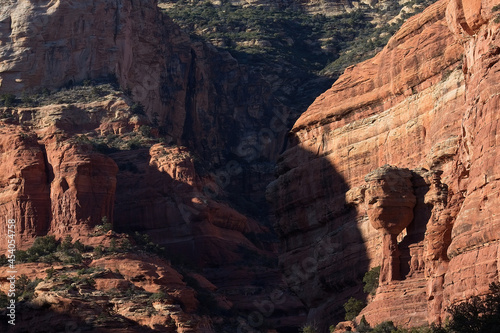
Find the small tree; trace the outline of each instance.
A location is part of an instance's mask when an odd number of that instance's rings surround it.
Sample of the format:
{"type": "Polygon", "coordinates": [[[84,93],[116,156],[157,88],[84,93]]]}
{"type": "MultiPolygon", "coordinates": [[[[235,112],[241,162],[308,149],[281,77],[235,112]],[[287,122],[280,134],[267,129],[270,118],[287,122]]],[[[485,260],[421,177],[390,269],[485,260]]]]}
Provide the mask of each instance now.
{"type": "Polygon", "coordinates": [[[61,250],[66,251],[70,250],[73,246],[72,241],[72,237],[70,235],[66,235],[66,236],[60,246],[61,246],[61,250]]]}
{"type": "Polygon", "coordinates": [[[4,94],[0,96],[0,102],[2,102],[5,107],[10,107],[14,105],[16,101],[16,96],[12,94],[4,94]]]}
{"type": "Polygon", "coordinates": [[[346,320],[353,320],[361,311],[365,306],[364,302],[355,298],[351,297],[344,305],[344,308],[346,312],[345,317],[346,320]]]}
{"type": "Polygon", "coordinates": [[[373,328],[372,332],[375,333],[391,333],[396,331],[397,329],[394,325],[392,321],[384,321],[373,328]]]}
{"type": "Polygon", "coordinates": [[[498,332],[500,325],[500,283],[492,283],[490,286],[490,293],[483,298],[475,296],[464,302],[453,306],[448,309],[448,312],[453,316],[449,326],[451,330],[457,333],[481,333],[498,332]]]}
{"type": "Polygon", "coordinates": [[[367,321],[364,315],[363,315],[357,328],[357,332],[362,333],[366,333],[371,332],[371,327],[367,321]]]}
{"type": "Polygon", "coordinates": [[[304,333],[317,333],[317,329],[315,325],[311,324],[307,324],[303,326],[302,325],[301,332],[304,333]]]}
{"type": "Polygon", "coordinates": [[[379,279],[381,266],[378,266],[371,269],[364,275],[363,280],[364,286],[363,291],[370,294],[374,295],[379,284],[379,279]]]}

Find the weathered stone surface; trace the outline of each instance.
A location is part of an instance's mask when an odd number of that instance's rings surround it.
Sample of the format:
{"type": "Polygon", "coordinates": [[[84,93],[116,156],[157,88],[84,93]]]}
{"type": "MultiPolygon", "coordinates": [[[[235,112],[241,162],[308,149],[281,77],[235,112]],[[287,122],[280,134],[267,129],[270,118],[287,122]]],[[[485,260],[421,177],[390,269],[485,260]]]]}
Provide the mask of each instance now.
{"type": "MultiPolygon", "coordinates": [[[[171,267],[168,262],[147,254],[119,254],[91,260],[89,267],[77,273],[78,266],[52,266],[48,264],[37,263],[17,264],[18,275],[24,274],[29,280],[43,279],[35,288],[33,299],[29,304],[18,304],[16,308],[16,326],[21,330],[36,332],[46,331],[46,327],[40,326],[40,323],[50,323],[50,327],[57,330],[71,327],[99,332],[209,332],[214,332],[209,319],[193,313],[197,308],[199,303],[195,297],[196,292],[186,285],[181,274],[171,267]],[[149,292],[155,292],[156,298],[151,300],[149,292]],[[51,278],[47,274],[47,269],[53,269],[51,278]],[[95,281],[95,285],[90,285],[84,281],[95,281]]],[[[7,291],[8,285],[4,277],[9,276],[3,266],[0,270],[3,291],[7,291]]],[[[109,239],[101,238],[103,246],[109,239]]]]}
{"type": "MultiPolygon", "coordinates": [[[[375,57],[347,70],[331,88],[317,99],[295,124],[290,146],[280,159],[279,177],[268,189],[268,197],[275,204],[277,223],[284,245],[281,261],[289,278],[294,276],[290,268],[308,258],[314,258],[314,251],[310,244],[318,244],[318,236],[328,240],[334,250],[315,266],[312,277],[301,279],[296,291],[310,309],[309,319],[321,321],[325,317],[341,319],[343,311],[338,307],[352,295],[362,296],[359,287],[363,274],[371,267],[381,265],[383,258],[382,237],[371,225],[364,209],[351,209],[353,203],[359,203],[367,190],[364,179],[365,175],[386,164],[413,169],[420,167],[442,171],[440,182],[450,184],[454,175],[454,158],[459,148],[460,125],[464,107],[464,77],[461,60],[464,49],[444,23],[447,1],[441,1],[431,6],[421,14],[409,19],[390,41],[385,49],[375,57]]],[[[401,278],[424,274],[423,241],[427,221],[432,211],[425,205],[426,181],[414,189],[416,199],[413,221],[399,239],[401,278]]],[[[405,314],[402,307],[399,314],[379,319],[399,322],[405,314]]],[[[427,305],[419,300],[418,307],[427,305]]]]}
{"type": "MultiPolygon", "coordinates": [[[[487,292],[489,282],[498,280],[498,222],[495,205],[498,194],[497,132],[498,86],[497,70],[499,51],[498,23],[494,22],[493,3],[489,1],[438,1],[422,13],[408,20],[376,57],[348,69],[331,88],[317,99],[295,124],[290,146],[280,159],[279,177],[268,189],[268,197],[275,205],[277,223],[284,245],[281,261],[289,278],[295,276],[289,268],[315,253],[307,245],[315,242],[319,234],[331,238],[337,247],[334,254],[328,256],[328,264],[313,266],[314,278],[303,278],[296,290],[310,309],[309,320],[320,319],[335,313],[333,303],[341,304],[358,291],[357,287],[325,289],[318,281],[328,281],[330,286],[338,286],[343,281],[361,276],[370,266],[384,265],[384,260],[399,255],[400,263],[392,263],[393,268],[399,266],[401,277],[381,286],[373,300],[362,313],[372,325],[387,319],[401,325],[412,326],[441,321],[446,317],[445,307],[474,295],[487,292]],[[416,201],[405,202],[402,195],[397,196],[399,209],[407,211],[384,215],[383,209],[368,211],[364,208],[371,187],[363,181],[362,177],[385,164],[412,169],[411,185],[416,201]],[[385,243],[374,228],[390,227],[399,216],[407,221],[385,235],[385,243]],[[341,259],[350,263],[349,269],[342,264],[341,259]],[[382,244],[397,244],[397,248],[382,244]]],[[[382,184],[373,181],[374,191],[373,196],[380,198],[384,192],[382,184]]]]}
{"type": "MultiPolygon", "coordinates": [[[[216,266],[220,268],[203,272],[204,283],[220,307],[229,311],[235,309],[251,313],[262,303],[268,302],[266,289],[255,285],[264,281],[277,288],[281,285],[281,274],[275,267],[276,250],[271,243],[258,240],[261,235],[267,235],[270,231],[226,204],[215,200],[213,194],[203,190],[208,183],[215,192],[221,190],[211,175],[199,176],[195,167],[195,155],[186,147],[162,143],[152,144],[150,148],[127,149],[127,140],[138,138],[148,143],[155,139],[141,137],[142,125],[151,125],[144,117],[132,114],[128,101],[121,95],[112,94],[99,101],[88,103],[64,104],[27,108],[3,108],[2,112],[11,116],[0,129],[4,132],[2,146],[3,167],[5,167],[3,193],[5,213],[16,219],[18,235],[17,249],[26,249],[36,236],[53,234],[60,239],[69,235],[90,246],[111,246],[111,240],[120,245],[122,236],[112,233],[99,236],[93,236],[93,227],[104,222],[104,216],[117,230],[136,231],[149,234],[152,240],[163,246],[176,262],[204,268],[216,266]],[[95,143],[111,136],[120,149],[106,155],[98,152],[95,143]],[[25,207],[40,204],[46,211],[46,224],[32,222],[22,229],[25,221],[43,222],[43,210],[30,209],[24,212],[23,207],[15,204],[18,197],[23,198],[25,207]],[[254,272],[238,268],[247,260],[251,260],[253,265],[263,267],[254,272]],[[42,205],[37,201],[40,197],[45,200],[42,205]],[[45,229],[37,230],[42,225],[45,229]],[[8,183],[15,178],[16,182],[8,183]]],[[[126,292],[134,286],[152,292],[158,292],[166,287],[176,291],[170,296],[181,300],[186,311],[198,312],[196,297],[191,288],[176,285],[174,279],[131,284],[127,281],[142,279],[134,275],[124,280],[113,277],[95,279],[97,291],[107,292],[115,290],[126,292]]],[[[286,301],[275,305],[266,320],[278,327],[285,325],[299,325],[303,320],[303,305],[292,295],[286,294],[286,301]]],[[[120,315],[150,327],[157,325],[169,327],[170,317],[158,316],[136,318],[137,311],[132,311],[139,303],[131,301],[120,308],[120,315]]],[[[143,274],[158,277],[166,272],[153,272],[156,268],[138,266],[141,259],[125,264],[132,271],[149,270],[143,274]]],[[[46,294],[41,302],[49,301],[61,304],[59,299],[46,294]]],[[[187,322],[190,318],[179,318],[178,322],[187,322]]],[[[7,246],[6,241],[1,244],[3,252],[7,246]]]]}
{"type": "MultiPolygon", "coordinates": [[[[364,202],[364,208],[372,227],[382,233],[382,261],[380,273],[379,282],[382,285],[401,278],[400,263],[400,252],[398,248],[398,237],[410,224],[414,218],[413,211],[417,200],[414,194],[413,185],[411,181],[412,173],[409,169],[402,169],[388,165],[384,165],[365,176],[365,180],[367,184],[362,186],[362,196],[357,196],[354,202],[364,202]]],[[[350,193],[357,193],[357,190],[351,188],[350,193]]],[[[348,191],[346,198],[351,195],[348,191]]]]}
{"type": "Polygon", "coordinates": [[[370,222],[373,227],[381,232],[397,236],[410,224],[413,219],[413,211],[416,201],[412,186],[411,179],[412,175],[409,169],[399,169],[396,167],[384,166],[373,171],[365,176],[367,187],[365,193],[365,208],[370,222]]]}
{"type": "MultiPolygon", "coordinates": [[[[48,233],[55,234],[59,239],[69,234],[75,237],[88,234],[105,216],[112,222],[117,168],[116,163],[111,159],[99,153],[94,152],[90,146],[78,144],[75,140],[64,140],[64,130],[71,123],[74,132],[85,130],[91,125],[99,126],[99,121],[84,116],[90,114],[82,111],[86,106],[77,107],[72,111],[60,106],[42,107],[40,111],[31,109],[14,112],[14,116],[22,121],[23,125],[6,125],[2,126],[3,154],[5,172],[2,174],[7,177],[2,186],[4,202],[4,217],[16,220],[17,249],[25,249],[36,236],[42,236],[48,233]],[[29,123],[40,131],[27,131],[24,126],[29,123]],[[77,112],[81,113],[76,117],[77,112]]],[[[102,105],[95,104],[89,107],[104,110],[107,104],[102,105]]],[[[0,249],[6,249],[6,238],[0,242],[0,249]]]]}
{"type": "Polygon", "coordinates": [[[16,248],[22,248],[28,246],[36,236],[43,235],[48,231],[51,219],[50,202],[50,187],[47,177],[47,166],[43,150],[43,146],[38,143],[36,136],[17,125],[12,125],[3,123],[0,128],[0,213],[2,217],[2,223],[0,227],[0,232],[3,236],[0,240],[0,248],[3,252],[7,247],[8,224],[7,220],[12,219],[16,220],[15,229],[11,229],[11,234],[15,234],[16,248]]]}
{"type": "Polygon", "coordinates": [[[53,178],[51,182],[51,197],[52,211],[51,232],[62,238],[68,234],[88,234],[96,225],[101,224],[104,217],[113,220],[113,204],[115,195],[117,166],[113,160],[106,156],[96,153],[84,146],[53,142],[46,146],[48,164],[50,165],[53,178]]]}
{"type": "Polygon", "coordinates": [[[487,292],[489,282],[499,279],[499,261],[500,219],[498,215],[498,206],[500,170],[498,162],[498,145],[499,135],[498,108],[500,104],[499,87],[499,77],[500,33],[499,24],[495,19],[498,15],[498,11],[492,12],[493,6],[499,3],[494,1],[461,1],[463,12],[450,2],[447,17],[455,17],[461,22],[467,22],[458,26],[456,20],[448,23],[457,33],[457,38],[463,42],[465,47],[464,68],[467,83],[466,110],[463,116],[463,131],[458,160],[458,187],[465,197],[456,217],[451,234],[451,243],[447,252],[450,261],[444,280],[444,307],[461,301],[474,294],[483,294],[487,292]]]}
{"type": "MultiPolygon", "coordinates": [[[[42,179],[47,203],[47,222],[38,226],[44,231],[30,231],[27,243],[37,234],[52,233],[59,237],[69,235],[93,245],[96,240],[86,238],[86,233],[106,218],[121,230],[146,232],[178,257],[179,261],[192,261],[202,266],[239,265],[250,256],[258,267],[260,258],[268,264],[275,258],[276,246],[274,239],[261,241],[259,236],[270,234],[268,229],[227,204],[233,191],[257,198],[253,214],[265,216],[259,204],[263,202],[263,190],[272,174],[273,163],[283,146],[286,129],[283,125],[288,115],[286,108],[272,96],[272,90],[259,73],[251,73],[227,52],[219,52],[210,44],[194,42],[157,8],[157,1],[106,0],[91,2],[78,0],[69,2],[51,1],[6,2],[0,11],[0,93],[13,93],[20,97],[25,93],[74,85],[84,80],[114,76],[126,94],[117,93],[102,102],[62,104],[41,107],[4,109],[38,136],[45,161],[42,177],[30,176],[42,179]],[[152,137],[160,133],[165,143],[142,149],[124,148],[107,156],[98,152],[83,136],[93,139],[115,134],[119,140],[137,136],[142,125],[154,126],[152,137]],[[130,106],[135,102],[143,103],[146,115],[131,115],[130,106]],[[195,170],[195,155],[202,170],[195,170]]],[[[266,294],[265,288],[254,286],[264,279],[280,286],[280,274],[274,267],[258,274],[243,270],[232,280],[227,279],[228,266],[216,285],[233,296],[227,303],[243,304],[250,313],[255,310],[254,299],[243,294],[241,285],[250,285],[254,293],[266,294]]],[[[300,301],[288,294],[293,311],[287,320],[297,322],[303,319],[300,301]]],[[[272,316],[281,316],[287,305],[282,303],[272,316]]],[[[19,240],[19,249],[28,246],[19,240]]],[[[221,272],[211,272],[212,276],[218,277],[221,272]]],[[[6,201],[13,203],[14,193],[6,201]]]]}

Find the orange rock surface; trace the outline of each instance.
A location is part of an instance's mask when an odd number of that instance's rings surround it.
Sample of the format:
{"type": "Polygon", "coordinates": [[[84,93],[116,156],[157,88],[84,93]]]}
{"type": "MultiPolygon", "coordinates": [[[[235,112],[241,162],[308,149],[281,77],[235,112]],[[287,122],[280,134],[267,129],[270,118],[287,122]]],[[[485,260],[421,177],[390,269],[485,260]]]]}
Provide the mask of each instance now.
{"type": "MultiPolygon", "coordinates": [[[[446,307],[473,295],[486,293],[490,282],[499,280],[499,220],[496,216],[498,197],[498,108],[499,24],[494,21],[493,1],[443,0],[436,3],[406,22],[377,56],[360,64],[348,68],[333,86],[316,100],[294,125],[290,147],[280,158],[278,179],[268,187],[267,197],[274,204],[277,223],[284,245],[281,261],[290,285],[310,309],[308,319],[342,318],[340,306],[352,295],[363,296],[359,288],[363,274],[371,267],[378,266],[392,254],[384,250],[382,239],[369,222],[373,217],[361,206],[367,188],[363,178],[372,171],[386,164],[416,170],[412,182],[417,201],[411,223],[396,237],[400,253],[401,277],[380,287],[376,296],[362,312],[371,325],[389,319],[402,326],[415,326],[444,320],[446,307]],[[325,259],[318,257],[314,244],[327,239],[332,251],[325,259]]],[[[389,214],[384,222],[389,225],[394,222],[389,214]]]]}

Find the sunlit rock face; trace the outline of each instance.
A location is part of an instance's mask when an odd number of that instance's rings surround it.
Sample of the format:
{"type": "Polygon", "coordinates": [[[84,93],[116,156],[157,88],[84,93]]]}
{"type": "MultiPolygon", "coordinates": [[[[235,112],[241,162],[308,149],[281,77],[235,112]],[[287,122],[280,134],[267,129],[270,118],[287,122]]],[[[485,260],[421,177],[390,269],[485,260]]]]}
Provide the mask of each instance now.
{"type": "Polygon", "coordinates": [[[498,280],[498,223],[494,198],[498,197],[498,136],[498,92],[499,23],[495,22],[492,1],[454,1],[439,1],[405,23],[377,56],[346,70],[336,83],[316,100],[294,125],[289,146],[279,161],[278,178],[268,189],[269,198],[274,202],[278,228],[284,243],[282,259],[285,269],[311,253],[308,247],[320,235],[334,239],[337,246],[328,263],[317,267],[313,278],[303,281],[300,296],[310,308],[309,320],[343,315],[331,303],[342,304],[352,295],[363,296],[356,287],[361,284],[360,278],[350,286],[342,283],[354,276],[361,276],[371,267],[382,265],[381,285],[372,301],[362,313],[372,325],[388,319],[405,326],[417,326],[446,319],[446,307],[472,295],[486,293],[490,282],[498,280]],[[386,164],[397,167],[399,180],[377,176],[386,164]],[[349,270],[337,262],[337,255],[350,263],[349,270]],[[311,295],[321,291],[323,296],[311,300],[311,295]],[[303,214],[308,208],[316,214],[303,214]]]}

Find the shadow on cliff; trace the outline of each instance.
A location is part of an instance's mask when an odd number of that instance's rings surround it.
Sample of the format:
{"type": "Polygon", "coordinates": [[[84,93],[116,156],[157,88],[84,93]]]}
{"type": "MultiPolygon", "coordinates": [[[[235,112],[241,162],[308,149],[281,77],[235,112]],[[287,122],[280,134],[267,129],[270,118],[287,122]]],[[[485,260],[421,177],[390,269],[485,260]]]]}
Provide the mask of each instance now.
{"type": "Polygon", "coordinates": [[[331,325],[344,320],[345,312],[342,305],[351,297],[364,300],[367,296],[363,293],[362,280],[369,267],[369,259],[361,229],[369,222],[359,217],[355,208],[346,203],[346,192],[350,189],[344,178],[324,155],[306,150],[299,146],[296,138],[290,137],[288,150],[281,155],[278,165],[276,181],[270,184],[267,195],[275,209],[276,226],[282,241],[282,251],[280,257],[280,265],[291,290],[297,294],[308,310],[307,324],[316,325],[320,332],[326,332],[331,325]]]}
{"type": "Polygon", "coordinates": [[[240,260],[240,247],[254,248],[262,243],[257,241],[251,242],[246,236],[255,234],[251,228],[253,222],[255,228],[257,223],[249,220],[222,202],[208,190],[199,187],[196,179],[194,185],[181,178],[187,175],[194,175],[193,165],[180,164],[174,172],[182,180],[175,179],[167,172],[154,165],[150,165],[150,156],[147,149],[123,152],[110,155],[118,164],[120,170],[117,176],[117,193],[115,203],[115,231],[131,233],[137,232],[149,234],[152,240],[164,247],[173,261],[196,268],[217,267],[240,260]]]}
{"type": "Polygon", "coordinates": [[[417,245],[424,241],[425,234],[427,226],[432,214],[432,206],[425,203],[425,195],[429,192],[430,186],[421,175],[412,171],[412,179],[414,192],[416,199],[416,203],[413,212],[413,219],[410,225],[406,229],[406,234],[402,241],[398,242],[398,246],[400,251],[400,274],[403,280],[410,276],[419,265],[414,263],[412,265],[412,257],[415,258],[421,255],[414,252],[422,248],[417,245]]]}
{"type": "MultiPolygon", "coordinates": [[[[228,311],[221,311],[217,303],[206,303],[200,297],[200,308],[208,308],[210,314],[226,313],[222,316],[229,318],[238,325],[236,318],[240,316],[245,318],[258,309],[257,305],[267,298],[273,289],[280,290],[282,284],[277,262],[276,239],[271,232],[257,222],[240,213],[225,201],[223,196],[211,196],[209,192],[204,190],[198,181],[191,182],[184,176],[194,174],[193,165],[180,163],[175,171],[167,170],[168,164],[160,166],[150,163],[151,157],[147,148],[138,150],[118,152],[110,155],[118,165],[117,183],[114,216],[115,230],[119,232],[148,234],[153,241],[166,249],[161,254],[168,259],[182,272],[195,272],[201,274],[223,292],[222,297],[227,298],[234,306],[228,311]],[[177,173],[175,177],[170,176],[172,172],[177,173]]],[[[280,304],[273,313],[266,317],[266,326],[275,324],[279,332],[297,332],[289,329],[296,326],[296,318],[303,318],[303,308],[293,296],[286,304],[280,304]]],[[[200,295],[214,292],[202,291],[200,295]]]]}

